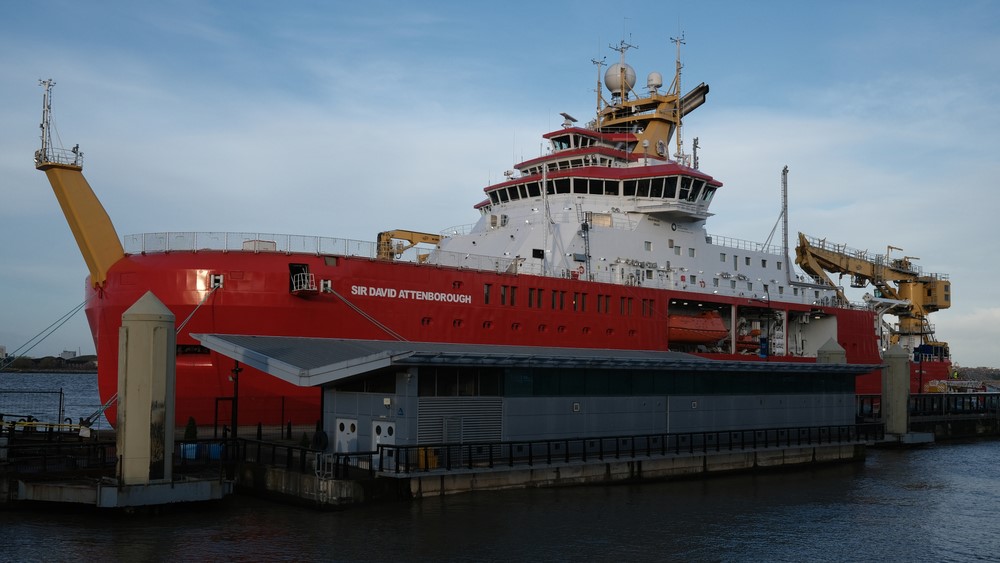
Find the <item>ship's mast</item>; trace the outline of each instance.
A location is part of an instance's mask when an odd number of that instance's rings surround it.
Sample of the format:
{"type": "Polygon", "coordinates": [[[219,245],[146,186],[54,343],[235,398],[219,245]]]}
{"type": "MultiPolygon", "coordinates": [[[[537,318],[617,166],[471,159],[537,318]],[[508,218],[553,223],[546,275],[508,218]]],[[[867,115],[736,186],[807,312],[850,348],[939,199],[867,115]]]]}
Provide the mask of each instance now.
{"type": "Polygon", "coordinates": [[[36,156],[36,162],[50,162],[49,151],[51,143],[51,97],[52,89],[55,83],[51,78],[47,80],[39,80],[39,85],[44,87],[42,121],[40,125],[41,131],[41,147],[36,156]]]}
{"type": "Polygon", "coordinates": [[[783,256],[785,257],[786,267],[784,268],[787,282],[791,283],[791,263],[789,251],[788,232],[788,184],[787,182],[789,169],[786,164],[782,171],[781,179],[782,197],[782,212],[781,210],[782,224],[783,256]]]}
{"type": "Polygon", "coordinates": [[[681,89],[681,77],[682,65],[680,56],[681,50],[681,45],[685,43],[683,32],[679,38],[671,38],[671,40],[676,46],[676,65],[673,94],[675,98],[676,134],[676,143],[677,149],[675,155],[675,159],[680,163],[684,164],[685,156],[683,150],[682,132],[681,89]]]}
{"type": "Polygon", "coordinates": [[[51,79],[39,80],[39,85],[44,87],[42,121],[40,125],[41,133],[41,147],[35,154],[35,161],[36,167],[51,163],[67,165],[75,167],[82,168],[82,158],[83,154],[79,149],[79,145],[74,146],[70,151],[60,148],[53,147],[52,130],[52,116],[51,101],[53,88],[56,83],[51,79]]]}
{"type": "Polygon", "coordinates": [[[596,102],[596,115],[599,116],[602,110],[602,101],[603,103],[602,90],[603,86],[602,79],[602,69],[605,64],[606,57],[601,59],[602,60],[592,59],[592,62],[597,68],[596,102]]]}

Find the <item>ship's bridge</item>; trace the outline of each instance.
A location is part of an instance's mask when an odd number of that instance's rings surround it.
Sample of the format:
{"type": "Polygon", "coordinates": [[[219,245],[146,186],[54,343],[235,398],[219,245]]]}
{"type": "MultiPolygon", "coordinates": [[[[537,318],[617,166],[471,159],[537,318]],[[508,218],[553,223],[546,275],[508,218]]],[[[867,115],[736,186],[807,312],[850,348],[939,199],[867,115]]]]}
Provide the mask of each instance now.
{"type": "Polygon", "coordinates": [[[532,200],[543,197],[542,190],[548,197],[569,196],[600,196],[607,199],[611,207],[652,215],[665,220],[703,220],[710,216],[708,209],[715,194],[722,183],[699,171],[672,163],[630,168],[608,168],[584,165],[516,178],[485,188],[489,201],[476,206],[485,214],[491,214],[499,207],[505,207],[523,200],[532,200]]]}

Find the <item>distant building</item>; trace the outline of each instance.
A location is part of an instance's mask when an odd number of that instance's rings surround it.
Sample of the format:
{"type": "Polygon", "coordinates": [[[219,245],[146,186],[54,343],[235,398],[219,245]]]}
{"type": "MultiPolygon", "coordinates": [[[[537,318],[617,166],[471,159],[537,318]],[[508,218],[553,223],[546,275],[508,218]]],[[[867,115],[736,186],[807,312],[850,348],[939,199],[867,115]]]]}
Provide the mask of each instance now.
{"type": "Polygon", "coordinates": [[[6,348],[4,345],[0,345],[0,359],[6,358],[7,357],[7,353],[6,348]]]}
{"type": "Polygon", "coordinates": [[[74,358],[78,355],[75,351],[64,350],[58,357],[64,360],[68,360],[74,358]]]}

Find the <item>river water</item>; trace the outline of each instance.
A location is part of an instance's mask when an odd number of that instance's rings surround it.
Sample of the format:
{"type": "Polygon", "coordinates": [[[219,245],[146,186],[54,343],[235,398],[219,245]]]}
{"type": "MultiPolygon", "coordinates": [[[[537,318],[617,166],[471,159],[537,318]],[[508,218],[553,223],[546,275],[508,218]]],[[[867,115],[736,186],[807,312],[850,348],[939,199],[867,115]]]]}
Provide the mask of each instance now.
{"type": "MultiPolygon", "coordinates": [[[[338,512],[320,512],[237,495],[217,504],[143,515],[104,514],[86,510],[0,510],[0,561],[477,561],[1000,561],[1000,440],[931,445],[911,450],[870,449],[866,461],[803,470],[662,483],[485,492],[407,502],[382,503],[338,512]]],[[[0,374],[0,389],[5,388],[6,374],[0,374]]]]}

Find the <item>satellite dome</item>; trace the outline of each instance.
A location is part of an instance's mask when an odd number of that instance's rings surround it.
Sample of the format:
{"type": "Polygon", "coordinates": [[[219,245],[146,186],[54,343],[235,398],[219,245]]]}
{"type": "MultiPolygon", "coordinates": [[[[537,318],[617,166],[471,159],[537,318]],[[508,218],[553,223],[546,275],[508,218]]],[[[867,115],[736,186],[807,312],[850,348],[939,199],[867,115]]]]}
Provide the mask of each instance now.
{"type": "Polygon", "coordinates": [[[620,93],[623,87],[627,91],[632,89],[636,80],[636,74],[634,70],[630,65],[621,63],[615,63],[610,66],[606,72],[604,78],[606,87],[613,93],[620,93]],[[622,81],[624,78],[624,86],[622,81]]]}
{"type": "Polygon", "coordinates": [[[647,87],[651,90],[655,90],[663,86],[663,82],[662,75],[658,72],[651,72],[647,78],[647,87]]]}

